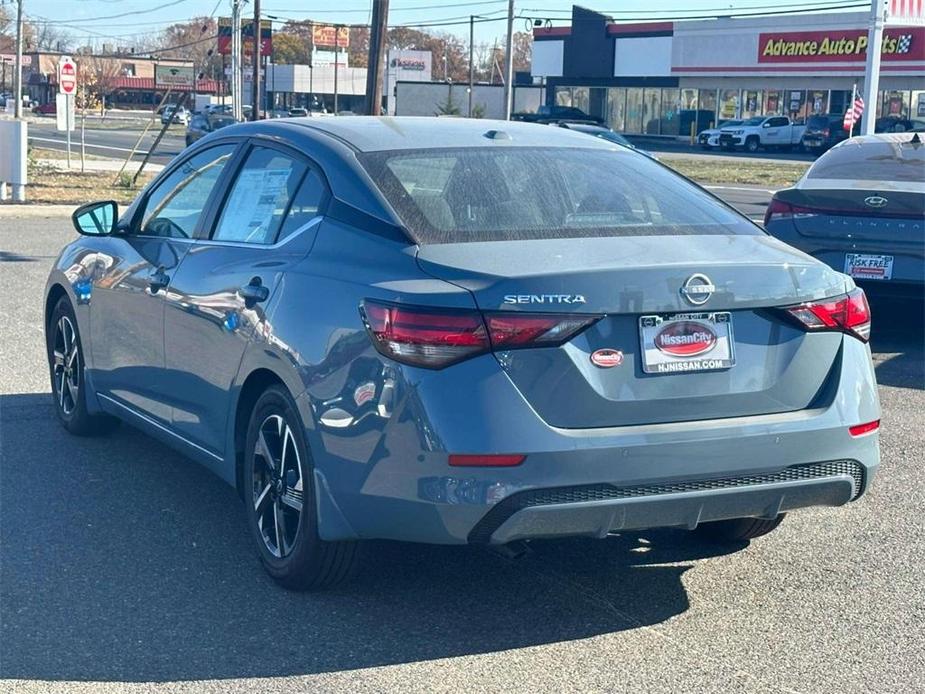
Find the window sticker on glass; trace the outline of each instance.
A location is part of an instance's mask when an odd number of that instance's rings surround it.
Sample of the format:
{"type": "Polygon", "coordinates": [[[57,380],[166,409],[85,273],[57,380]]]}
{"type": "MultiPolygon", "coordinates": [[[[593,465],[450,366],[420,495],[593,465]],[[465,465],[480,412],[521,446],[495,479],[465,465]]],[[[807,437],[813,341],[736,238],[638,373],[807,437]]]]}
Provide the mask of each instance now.
{"type": "Polygon", "coordinates": [[[274,220],[278,220],[284,212],[289,198],[287,184],[292,168],[260,170],[246,169],[241,172],[235,191],[243,194],[232,195],[223,214],[225,219],[234,220],[234,225],[222,225],[221,239],[244,242],[266,242],[271,231],[275,232],[274,220]]]}

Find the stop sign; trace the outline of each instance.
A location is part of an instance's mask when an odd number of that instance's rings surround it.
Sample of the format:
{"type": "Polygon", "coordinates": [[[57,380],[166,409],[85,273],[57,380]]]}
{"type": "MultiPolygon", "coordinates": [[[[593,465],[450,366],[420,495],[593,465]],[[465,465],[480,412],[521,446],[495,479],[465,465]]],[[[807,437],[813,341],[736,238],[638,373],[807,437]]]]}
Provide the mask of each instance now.
{"type": "Polygon", "coordinates": [[[72,95],[76,92],[77,84],[77,68],[75,63],[71,57],[63,56],[58,64],[58,80],[60,93],[67,95],[72,95]]]}

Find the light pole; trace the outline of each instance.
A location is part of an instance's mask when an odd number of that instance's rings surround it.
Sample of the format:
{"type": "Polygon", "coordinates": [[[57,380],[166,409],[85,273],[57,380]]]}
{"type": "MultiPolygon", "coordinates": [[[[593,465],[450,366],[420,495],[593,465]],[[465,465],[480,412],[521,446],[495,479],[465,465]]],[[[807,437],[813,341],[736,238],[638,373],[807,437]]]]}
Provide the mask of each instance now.
{"type": "Polygon", "coordinates": [[[14,73],[14,90],[15,104],[14,117],[18,120],[22,120],[22,65],[23,43],[23,0],[17,0],[16,41],[16,49],[14,73]]]}
{"type": "Polygon", "coordinates": [[[514,8],[514,0],[509,0],[508,5],[507,28],[506,53],[504,68],[504,84],[505,120],[510,120],[512,110],[513,94],[513,30],[514,8]]]}

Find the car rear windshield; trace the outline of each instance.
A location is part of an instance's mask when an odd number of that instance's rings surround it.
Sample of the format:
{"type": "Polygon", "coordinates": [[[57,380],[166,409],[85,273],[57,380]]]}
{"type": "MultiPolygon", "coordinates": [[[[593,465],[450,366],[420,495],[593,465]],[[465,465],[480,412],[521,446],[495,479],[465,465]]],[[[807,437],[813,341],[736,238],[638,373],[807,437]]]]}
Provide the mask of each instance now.
{"type": "Polygon", "coordinates": [[[760,234],[764,232],[739,214],[649,157],[621,148],[478,147],[371,152],[359,156],[362,162],[415,241],[422,244],[591,237],[715,234],[760,234]]]}
{"type": "Polygon", "coordinates": [[[810,179],[830,179],[884,181],[925,182],[925,145],[902,140],[886,140],[861,142],[849,141],[830,150],[816,161],[807,173],[810,179]]]}

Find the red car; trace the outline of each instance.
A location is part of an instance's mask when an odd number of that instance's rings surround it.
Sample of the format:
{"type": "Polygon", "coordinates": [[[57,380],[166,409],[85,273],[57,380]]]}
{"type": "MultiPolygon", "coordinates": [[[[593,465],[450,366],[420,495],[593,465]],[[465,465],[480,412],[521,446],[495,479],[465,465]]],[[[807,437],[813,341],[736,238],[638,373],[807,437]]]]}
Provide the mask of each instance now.
{"type": "Polygon", "coordinates": [[[34,106],[32,110],[34,114],[51,115],[56,115],[56,102],[50,102],[48,103],[34,106]]]}

